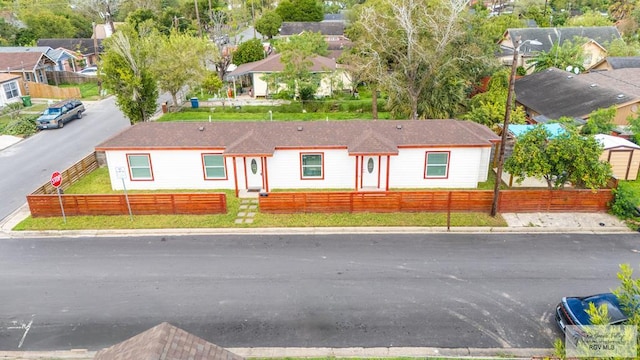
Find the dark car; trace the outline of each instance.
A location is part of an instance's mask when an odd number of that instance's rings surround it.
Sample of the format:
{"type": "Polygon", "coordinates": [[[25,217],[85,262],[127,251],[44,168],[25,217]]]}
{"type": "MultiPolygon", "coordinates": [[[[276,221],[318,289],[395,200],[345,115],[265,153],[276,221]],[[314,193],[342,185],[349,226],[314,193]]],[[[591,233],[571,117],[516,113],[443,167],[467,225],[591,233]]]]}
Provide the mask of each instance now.
{"type": "Polygon", "coordinates": [[[563,297],[561,301],[557,306],[555,316],[556,322],[559,327],[566,335],[570,335],[572,339],[577,339],[583,336],[583,332],[579,328],[585,326],[592,325],[590,318],[587,312],[591,303],[592,303],[598,308],[604,305],[607,307],[610,320],[609,325],[623,324],[627,321],[628,317],[620,305],[617,296],[612,293],[604,293],[583,297],[563,297]],[[575,324],[576,328],[569,328],[567,327],[575,324]]]}

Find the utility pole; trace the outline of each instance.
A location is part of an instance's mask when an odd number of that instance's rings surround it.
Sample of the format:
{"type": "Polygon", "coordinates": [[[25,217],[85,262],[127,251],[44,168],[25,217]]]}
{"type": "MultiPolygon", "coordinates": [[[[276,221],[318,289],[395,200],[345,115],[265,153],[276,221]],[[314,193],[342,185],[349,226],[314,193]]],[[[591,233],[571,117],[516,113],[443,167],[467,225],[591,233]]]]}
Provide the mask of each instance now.
{"type": "Polygon", "coordinates": [[[194,0],[195,10],[196,17],[198,24],[198,29],[200,38],[204,37],[203,36],[202,31],[202,27],[200,19],[198,5],[197,0],[194,0]]]}

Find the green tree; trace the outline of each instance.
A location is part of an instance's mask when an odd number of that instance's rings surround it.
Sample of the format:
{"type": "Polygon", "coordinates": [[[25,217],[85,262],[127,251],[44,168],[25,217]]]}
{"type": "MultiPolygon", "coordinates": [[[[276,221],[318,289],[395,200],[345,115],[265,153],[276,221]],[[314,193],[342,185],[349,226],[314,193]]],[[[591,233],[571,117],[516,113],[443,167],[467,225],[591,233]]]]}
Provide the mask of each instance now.
{"type": "Polygon", "coordinates": [[[585,56],[583,51],[582,44],[586,43],[586,39],[576,37],[571,41],[569,40],[563,41],[560,47],[556,42],[549,52],[541,51],[536,54],[537,55],[527,62],[528,69],[534,69],[535,72],[539,72],[551,68],[567,69],[570,65],[573,70],[577,68],[580,72],[584,72],[584,65],[583,65],[585,56]]]}
{"type": "Polygon", "coordinates": [[[213,48],[207,40],[174,31],[168,37],[160,36],[155,36],[155,52],[153,56],[151,69],[161,89],[170,93],[175,106],[178,106],[177,93],[183,88],[189,86],[199,85],[203,78],[207,73],[205,65],[213,48]]]}
{"type": "Polygon", "coordinates": [[[460,104],[466,100],[466,91],[472,71],[482,67],[481,62],[485,57],[482,46],[477,46],[467,34],[468,27],[464,17],[466,13],[466,2],[461,0],[410,0],[399,2],[392,0],[371,0],[356,9],[357,19],[350,34],[354,35],[354,47],[358,53],[378,56],[387,69],[378,75],[381,88],[388,96],[388,107],[396,117],[407,116],[412,119],[423,118],[443,118],[452,117],[460,111],[460,104]]]}
{"type": "Polygon", "coordinates": [[[637,144],[640,144],[640,115],[633,117],[631,114],[627,119],[628,122],[630,126],[630,129],[633,134],[632,140],[637,144]]]}
{"type": "Polygon", "coordinates": [[[258,32],[263,35],[268,37],[270,39],[277,35],[282,24],[282,18],[274,11],[266,11],[256,22],[255,27],[258,32]]]}
{"type": "Polygon", "coordinates": [[[24,22],[33,33],[37,39],[44,38],[71,38],[75,35],[76,31],[70,20],[61,15],[57,15],[49,11],[40,11],[28,14],[23,17],[24,22]],[[55,27],[51,25],[55,23],[55,27]]]}
{"type": "Polygon", "coordinates": [[[241,43],[233,54],[233,63],[238,66],[242,64],[257,61],[264,59],[265,55],[264,48],[260,39],[251,39],[251,40],[241,43]]]}
{"type": "Polygon", "coordinates": [[[608,52],[608,56],[615,57],[629,57],[640,56],[640,44],[636,41],[630,41],[626,42],[622,39],[616,39],[611,42],[607,48],[608,52]]]}
{"type": "Polygon", "coordinates": [[[596,110],[590,114],[588,119],[586,123],[582,126],[581,131],[582,134],[592,135],[599,134],[608,134],[614,129],[613,120],[616,114],[616,108],[612,106],[608,108],[596,110]]]}
{"type": "Polygon", "coordinates": [[[216,72],[209,71],[205,76],[201,84],[202,89],[209,94],[216,94],[224,85],[222,81],[218,76],[216,72]]]}
{"type": "Polygon", "coordinates": [[[609,26],[614,26],[613,22],[608,17],[603,15],[599,12],[594,10],[589,10],[581,15],[572,17],[567,20],[566,26],[575,27],[586,27],[609,26]]]}
{"type": "Polygon", "coordinates": [[[315,0],[282,0],[274,11],[282,18],[283,21],[290,22],[318,22],[322,20],[324,15],[323,12],[323,4],[315,0]]]}
{"type": "MultiPolygon", "coordinates": [[[[483,124],[489,127],[492,127],[503,122],[505,117],[506,101],[508,90],[508,84],[510,73],[510,69],[501,69],[493,75],[489,82],[487,91],[476,95],[470,101],[469,111],[462,118],[483,124]]],[[[510,123],[519,124],[524,124],[526,117],[523,108],[517,107],[513,111],[510,118],[510,123]]]]}
{"type": "Polygon", "coordinates": [[[290,37],[286,40],[277,42],[276,47],[279,51],[281,55],[280,61],[284,64],[284,69],[278,76],[280,81],[284,82],[287,86],[287,91],[295,97],[300,96],[302,100],[307,100],[310,94],[314,94],[319,86],[319,81],[318,76],[312,73],[310,69],[313,64],[312,58],[318,55],[324,55],[328,52],[327,48],[328,46],[321,33],[303,32],[302,34],[290,37]]]}
{"type": "Polygon", "coordinates": [[[126,21],[129,24],[134,27],[137,32],[141,23],[150,22],[157,25],[157,18],[155,14],[152,10],[148,9],[138,9],[128,14],[126,21]]]}
{"type": "Polygon", "coordinates": [[[151,70],[151,65],[154,45],[153,40],[154,36],[150,36],[148,32],[136,33],[131,27],[125,27],[104,41],[105,51],[101,60],[102,78],[104,87],[115,94],[119,108],[129,119],[131,124],[149,120],[156,108],[156,103],[158,96],[157,82],[151,70]]]}
{"type": "Polygon", "coordinates": [[[512,154],[506,161],[504,166],[506,171],[513,175],[519,184],[527,177],[543,178],[547,183],[549,189],[563,188],[567,182],[578,188],[585,188],[596,189],[605,185],[611,174],[611,169],[609,164],[599,159],[603,149],[601,144],[591,136],[583,136],[571,131],[552,137],[550,133],[542,126],[537,126],[517,139],[512,154]]]}
{"type": "Polygon", "coordinates": [[[2,46],[14,45],[16,40],[16,36],[18,32],[18,28],[11,24],[6,22],[4,19],[0,19],[0,42],[2,46]]]}

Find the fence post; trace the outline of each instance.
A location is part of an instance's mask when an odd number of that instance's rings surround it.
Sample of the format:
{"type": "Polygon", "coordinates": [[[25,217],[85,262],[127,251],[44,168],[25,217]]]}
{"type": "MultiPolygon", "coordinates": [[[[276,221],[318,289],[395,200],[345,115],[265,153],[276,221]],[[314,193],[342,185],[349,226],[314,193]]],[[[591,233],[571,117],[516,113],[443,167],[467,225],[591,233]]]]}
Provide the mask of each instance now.
{"type": "Polygon", "coordinates": [[[451,209],[452,197],[452,193],[450,190],[448,193],[448,197],[447,214],[447,231],[450,231],[450,225],[451,209]]]}

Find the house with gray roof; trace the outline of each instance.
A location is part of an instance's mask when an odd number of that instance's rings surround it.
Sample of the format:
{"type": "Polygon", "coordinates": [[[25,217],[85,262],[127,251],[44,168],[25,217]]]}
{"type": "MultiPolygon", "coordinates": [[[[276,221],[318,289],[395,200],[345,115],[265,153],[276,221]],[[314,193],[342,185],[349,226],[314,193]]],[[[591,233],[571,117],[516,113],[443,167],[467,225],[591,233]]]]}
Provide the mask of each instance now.
{"type": "Polygon", "coordinates": [[[616,107],[616,115],[613,121],[615,125],[627,125],[627,116],[632,115],[637,116],[638,108],[640,101],[640,92],[634,84],[625,84],[629,86],[616,85],[616,81],[604,75],[611,72],[599,72],[580,75],[553,68],[519,78],[515,82],[516,104],[523,107],[531,123],[544,122],[549,119],[554,120],[564,116],[585,121],[594,110],[612,107],[616,107]]]}
{"type": "MultiPolygon", "coordinates": [[[[266,77],[270,74],[277,73],[283,71],[284,65],[281,60],[281,54],[273,54],[262,60],[243,64],[239,66],[227,75],[226,80],[234,82],[239,85],[244,89],[251,89],[251,96],[259,98],[267,98],[286,88],[286,84],[281,83],[276,86],[269,84],[266,77]]],[[[317,97],[331,96],[334,91],[347,90],[351,88],[351,83],[349,78],[342,68],[338,67],[335,59],[319,56],[311,58],[312,65],[308,70],[320,77],[320,85],[316,93],[317,97]]]]}
{"type": "Polygon", "coordinates": [[[97,54],[101,54],[104,49],[102,45],[102,39],[97,39],[94,43],[94,39],[88,38],[81,38],[75,39],[40,39],[36,42],[38,46],[47,46],[55,49],[62,48],[80,54],[85,61],[87,65],[92,65],[97,63],[97,54]]]}
{"type": "Polygon", "coordinates": [[[616,27],[612,26],[605,26],[601,27],[572,27],[550,28],[513,28],[507,29],[499,43],[501,51],[499,57],[504,64],[511,64],[513,57],[514,42],[518,40],[520,44],[525,44],[519,49],[518,66],[526,66],[527,59],[535,57],[536,53],[543,51],[548,53],[556,43],[561,45],[567,41],[575,42],[577,38],[585,40],[582,44],[585,56],[584,68],[589,68],[594,64],[606,57],[606,47],[613,41],[622,37],[616,27]],[[524,43],[529,40],[535,40],[541,43],[541,45],[532,45],[531,42],[524,43]]]}
{"type": "Polygon", "coordinates": [[[276,189],[325,189],[386,190],[404,188],[474,188],[487,179],[492,151],[500,138],[484,125],[469,121],[447,119],[443,120],[389,120],[249,122],[150,122],[138,123],[96,147],[96,151],[104,153],[113,190],[132,189],[229,189],[237,193],[251,190],[270,191],[276,189]]]}
{"type": "Polygon", "coordinates": [[[594,64],[591,68],[587,69],[589,72],[600,71],[614,70],[630,68],[640,68],[640,56],[628,57],[612,57],[610,56],[605,58],[594,64]]]}
{"type": "Polygon", "coordinates": [[[16,46],[7,46],[3,47],[0,47],[0,53],[16,53],[20,52],[35,53],[43,53],[57,64],[49,70],[60,71],[76,71],[76,60],[82,59],[81,58],[80,54],[63,48],[59,48],[55,49],[48,46],[20,47],[16,46]]]}

